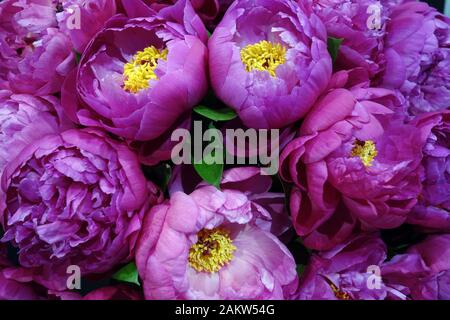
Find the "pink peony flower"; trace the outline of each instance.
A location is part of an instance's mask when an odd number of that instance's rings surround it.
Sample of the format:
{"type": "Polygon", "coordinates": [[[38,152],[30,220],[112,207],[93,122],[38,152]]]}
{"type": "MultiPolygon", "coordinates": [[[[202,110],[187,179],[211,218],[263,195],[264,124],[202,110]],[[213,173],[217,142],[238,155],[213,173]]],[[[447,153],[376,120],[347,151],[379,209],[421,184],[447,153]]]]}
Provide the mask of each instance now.
{"type": "Polygon", "coordinates": [[[231,6],[209,40],[209,66],[212,86],[217,96],[226,104],[235,110],[246,126],[253,128],[277,128],[286,127],[305,116],[321,93],[326,89],[332,71],[331,60],[326,43],[326,31],[322,22],[308,6],[298,5],[293,1],[283,0],[237,0],[231,6]]]}
{"type": "Polygon", "coordinates": [[[444,234],[442,235],[435,235],[427,237],[424,241],[409,248],[405,254],[395,256],[391,261],[385,263],[382,268],[382,280],[415,300],[450,300],[450,234],[444,234]]]}
{"type": "Polygon", "coordinates": [[[207,51],[204,42],[207,36],[206,30],[188,2],[182,0],[173,6],[162,9],[157,13],[141,3],[136,1],[125,7],[129,17],[119,15],[109,20],[104,29],[97,34],[86,49],[81,59],[78,70],[71,73],[66,80],[62,92],[62,104],[70,119],[83,125],[102,128],[127,140],[148,141],[157,139],[166,133],[189,111],[202,99],[207,89],[206,65],[207,51]]]}
{"type": "Polygon", "coordinates": [[[417,1],[406,1],[395,7],[390,15],[390,19],[387,25],[384,54],[386,61],[386,68],[382,78],[381,85],[385,87],[399,90],[407,99],[410,113],[415,114],[448,109],[450,105],[450,75],[448,71],[450,67],[450,19],[425,3],[417,1]]]}
{"type": "Polygon", "coordinates": [[[425,127],[423,130],[411,124],[404,124],[402,119],[391,110],[402,109],[402,102],[392,91],[382,89],[356,87],[352,89],[339,88],[329,92],[319,101],[305,119],[300,129],[298,138],[289,143],[282,153],[280,161],[282,178],[293,183],[290,202],[292,216],[297,233],[304,238],[306,246],[316,249],[329,249],[345,240],[358,227],[368,230],[397,227],[406,221],[408,214],[417,202],[417,198],[421,191],[421,175],[423,171],[421,166],[422,150],[429,132],[425,127]]]}
{"type": "Polygon", "coordinates": [[[286,229],[271,223],[276,220],[285,212],[272,212],[265,209],[283,195],[267,193],[272,181],[268,176],[259,176],[259,168],[235,168],[224,174],[220,190],[208,185],[199,185],[195,191],[188,195],[182,192],[175,192],[167,202],[153,208],[145,218],[136,253],[136,259],[138,270],[143,282],[144,293],[147,299],[278,299],[291,298],[297,287],[296,265],[290,253],[272,232],[276,234],[286,229]]]}
{"type": "Polygon", "coordinates": [[[376,235],[371,235],[361,234],[330,250],[318,253],[312,255],[302,276],[299,288],[299,299],[304,300],[384,300],[391,291],[395,293],[397,292],[383,283],[381,278],[374,278],[374,273],[370,268],[376,267],[380,268],[386,257],[386,247],[382,240],[376,235]]]}
{"type": "Polygon", "coordinates": [[[154,204],[160,202],[160,192],[153,184],[145,179],[135,154],[125,145],[107,137],[101,132],[91,129],[72,129],[59,134],[47,135],[24,148],[6,167],[1,178],[0,209],[0,222],[5,232],[1,242],[9,242],[18,249],[19,261],[22,268],[14,272],[13,279],[33,280],[52,290],[66,290],[67,266],[78,265],[82,276],[107,272],[120,263],[125,262],[131,258],[145,212],[154,204]]]}
{"type": "Polygon", "coordinates": [[[423,189],[419,198],[419,202],[408,216],[408,223],[422,226],[422,229],[434,231],[438,230],[448,232],[450,231],[450,111],[443,111],[432,113],[423,114],[413,120],[415,124],[421,128],[427,128],[430,132],[423,150],[424,156],[422,162],[425,169],[425,174],[422,181],[423,189]]]}

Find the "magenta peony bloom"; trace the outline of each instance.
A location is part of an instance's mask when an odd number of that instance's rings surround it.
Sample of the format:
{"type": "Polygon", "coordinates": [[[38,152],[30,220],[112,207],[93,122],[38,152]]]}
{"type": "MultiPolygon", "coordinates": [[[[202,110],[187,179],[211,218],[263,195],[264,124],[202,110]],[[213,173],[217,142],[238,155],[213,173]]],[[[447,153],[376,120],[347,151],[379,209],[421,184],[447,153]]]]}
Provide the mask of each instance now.
{"type": "Polygon", "coordinates": [[[43,97],[36,97],[25,94],[12,94],[8,91],[2,90],[0,93],[0,175],[7,163],[20,153],[25,147],[34,141],[49,134],[57,133],[61,130],[61,125],[56,115],[56,109],[60,107],[56,98],[51,96],[43,97]]]}
{"type": "Polygon", "coordinates": [[[75,55],[72,49],[70,39],[56,29],[47,29],[47,34],[37,41],[32,44],[33,50],[31,53],[20,56],[17,60],[17,69],[13,70],[8,73],[8,80],[10,87],[14,92],[44,95],[55,93],[60,91],[64,79],[75,66],[75,55]]]}
{"type": "Polygon", "coordinates": [[[450,58],[450,19],[441,14],[423,2],[408,1],[395,7],[392,13],[386,31],[385,47],[386,71],[382,78],[382,86],[399,90],[404,94],[408,101],[411,113],[416,114],[447,109],[450,105],[450,58]]]}
{"type": "Polygon", "coordinates": [[[393,294],[398,294],[395,289],[388,287],[382,282],[382,278],[374,278],[374,267],[380,267],[386,258],[386,247],[382,240],[376,235],[366,235],[362,234],[354,237],[345,243],[336,247],[329,251],[325,251],[317,254],[313,254],[301,278],[299,289],[299,299],[306,300],[383,300],[387,297],[389,292],[393,294]]]}
{"type": "Polygon", "coordinates": [[[420,225],[427,229],[450,232],[450,111],[443,112],[424,114],[413,120],[419,127],[432,127],[431,132],[423,149],[424,157],[422,161],[425,168],[425,175],[422,182],[423,188],[421,195],[419,197],[419,202],[408,216],[408,223],[420,225]]]}
{"type": "MultiPolygon", "coordinates": [[[[57,28],[56,14],[57,4],[54,0],[3,0],[0,4],[0,26],[2,41],[1,49],[4,54],[8,44],[13,46],[9,49],[12,51],[18,49],[14,44],[18,45],[21,40],[23,45],[30,44],[30,37],[45,35],[47,28],[57,28]]],[[[27,49],[31,49],[29,46],[27,49]]]]}
{"type": "Polygon", "coordinates": [[[231,5],[224,18],[218,25],[209,41],[209,58],[211,82],[217,96],[236,111],[246,126],[256,128],[279,128],[287,126],[305,116],[322,91],[326,88],[331,74],[331,59],[327,49],[327,37],[325,27],[318,17],[314,15],[309,7],[285,0],[238,0],[231,5]]]}
{"type": "Polygon", "coordinates": [[[115,0],[68,0],[64,1],[61,1],[57,9],[56,19],[57,19],[60,30],[69,36],[73,45],[74,49],[81,53],[85,48],[89,41],[94,37],[97,32],[101,30],[107,20],[113,16],[116,12],[116,4],[115,0]]]}
{"type": "Polygon", "coordinates": [[[312,0],[314,12],[323,20],[327,30],[328,36],[344,40],[342,41],[334,66],[335,70],[348,70],[357,67],[363,68],[367,73],[370,78],[374,78],[385,69],[385,61],[383,52],[384,44],[384,38],[386,34],[386,24],[396,0],[382,0],[377,8],[377,1],[373,0],[312,0]]]}
{"type": "Polygon", "coordinates": [[[356,87],[350,90],[341,88],[331,91],[319,101],[305,119],[300,129],[298,138],[289,143],[282,153],[280,160],[282,176],[285,180],[294,184],[291,194],[290,204],[292,216],[297,233],[304,238],[305,244],[309,247],[322,250],[329,249],[342,242],[359,226],[366,230],[397,227],[406,221],[407,215],[417,202],[417,198],[421,190],[421,165],[422,151],[429,129],[406,124],[392,110],[402,109],[402,102],[391,90],[356,87]]]}
{"type": "Polygon", "coordinates": [[[284,212],[271,212],[270,199],[276,200],[284,195],[268,193],[271,183],[270,177],[259,175],[259,168],[236,168],[225,172],[220,190],[208,185],[201,185],[189,195],[179,191],[172,195],[170,200],[153,208],[145,218],[136,253],[136,261],[139,273],[142,279],[145,297],[149,299],[275,299],[290,298],[297,288],[297,280],[296,265],[290,253],[272,232],[277,234],[282,230],[279,225],[275,229],[271,219],[277,220],[284,212]]]}
{"type": "Polygon", "coordinates": [[[0,70],[1,88],[10,89],[17,93],[25,93],[41,95],[46,95],[58,92],[65,77],[75,66],[75,57],[70,39],[57,29],[56,12],[56,4],[49,0],[8,0],[0,3],[0,70]]]}
{"type": "Polygon", "coordinates": [[[430,236],[420,243],[409,248],[405,254],[395,256],[392,260],[384,264],[382,268],[382,280],[415,300],[450,300],[450,234],[444,235],[436,235],[430,236]]]}
{"type": "Polygon", "coordinates": [[[130,151],[126,145],[113,141],[102,133],[91,129],[78,130],[74,129],[58,134],[48,135],[29,145],[13,160],[7,165],[2,175],[0,201],[0,221],[5,232],[2,242],[10,241],[13,246],[18,248],[19,261],[23,269],[13,277],[33,280],[53,290],[66,290],[67,266],[78,265],[82,275],[106,272],[119,263],[125,262],[131,257],[143,216],[149,207],[160,200],[159,191],[151,182],[147,182],[142,172],[136,155],[130,151]]]}
{"type": "Polygon", "coordinates": [[[140,2],[134,2],[126,8],[129,15],[152,14],[143,18],[118,16],[109,20],[103,31],[99,32],[84,52],[77,72],[72,72],[66,80],[62,93],[62,103],[69,117],[73,120],[87,126],[101,127],[112,133],[130,140],[146,141],[155,139],[162,135],[177,122],[180,117],[199,102],[207,91],[206,60],[207,52],[205,44],[200,40],[206,40],[206,30],[188,2],[184,0],[173,6],[163,9],[157,14],[147,7],[133,6],[140,2]]]}

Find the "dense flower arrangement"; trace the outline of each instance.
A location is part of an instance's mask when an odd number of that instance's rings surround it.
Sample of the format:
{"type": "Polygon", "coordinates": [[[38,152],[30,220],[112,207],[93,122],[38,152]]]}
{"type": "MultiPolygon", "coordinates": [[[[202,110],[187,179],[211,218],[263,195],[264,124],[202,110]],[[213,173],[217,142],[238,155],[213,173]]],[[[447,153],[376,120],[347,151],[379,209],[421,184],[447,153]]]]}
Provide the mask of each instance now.
{"type": "Polygon", "coordinates": [[[408,0],[4,0],[0,2],[0,299],[132,299],[333,299],[450,300],[450,19],[421,1],[408,0]],[[254,131],[259,134],[257,144],[229,148],[229,131],[244,133],[244,143],[254,131]],[[196,158],[197,131],[205,131],[206,140],[200,138],[201,159],[196,158]],[[275,173],[261,156],[275,153],[275,173]],[[173,156],[182,149],[184,162],[173,156]],[[182,146],[178,138],[189,138],[182,146]]]}

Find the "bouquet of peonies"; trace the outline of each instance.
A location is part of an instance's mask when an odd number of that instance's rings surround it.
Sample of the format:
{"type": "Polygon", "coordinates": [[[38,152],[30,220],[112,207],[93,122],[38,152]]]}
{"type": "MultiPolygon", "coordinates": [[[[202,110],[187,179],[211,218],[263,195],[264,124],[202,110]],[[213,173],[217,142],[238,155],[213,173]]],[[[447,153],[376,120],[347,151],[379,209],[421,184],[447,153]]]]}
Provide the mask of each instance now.
{"type": "Polygon", "coordinates": [[[403,0],[5,0],[0,2],[0,299],[345,299],[450,299],[450,19],[421,1],[403,0]]]}

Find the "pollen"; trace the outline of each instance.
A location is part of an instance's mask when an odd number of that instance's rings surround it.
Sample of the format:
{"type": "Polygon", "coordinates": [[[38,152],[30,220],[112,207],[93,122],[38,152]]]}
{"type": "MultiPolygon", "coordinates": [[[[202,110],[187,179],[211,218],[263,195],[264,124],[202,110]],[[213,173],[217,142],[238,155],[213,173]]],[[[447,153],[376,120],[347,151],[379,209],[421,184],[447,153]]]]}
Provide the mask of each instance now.
{"type": "Polygon", "coordinates": [[[254,44],[248,45],[241,50],[241,60],[245,66],[247,73],[255,70],[264,71],[268,71],[271,76],[274,77],[276,76],[275,72],[277,67],[285,63],[286,59],[286,48],[278,43],[272,43],[264,40],[254,44]]]}
{"type": "Polygon", "coordinates": [[[199,272],[208,272],[213,273],[218,271],[233,259],[233,253],[237,248],[233,245],[228,231],[221,228],[215,228],[213,229],[203,229],[197,234],[198,238],[196,243],[192,245],[189,251],[189,258],[188,258],[190,266],[199,272]]]}
{"type": "Polygon", "coordinates": [[[165,60],[167,59],[168,50],[166,49],[160,51],[153,46],[150,46],[141,51],[137,51],[136,53],[130,61],[124,65],[124,69],[123,73],[124,79],[124,90],[132,93],[136,93],[149,87],[149,81],[159,79],[155,73],[155,70],[160,59],[165,60]]]}
{"type": "Polygon", "coordinates": [[[351,295],[346,292],[342,290],[329,279],[328,277],[321,275],[328,284],[332,290],[336,298],[340,300],[352,300],[351,295]]]}
{"type": "Polygon", "coordinates": [[[363,141],[357,140],[354,142],[354,146],[351,152],[351,156],[354,157],[359,157],[363,163],[365,167],[369,167],[372,166],[374,160],[378,153],[375,143],[371,140],[363,141]]]}

